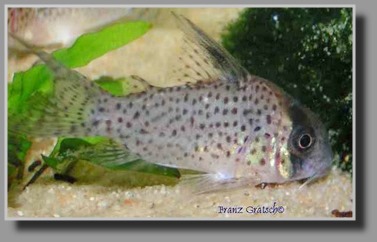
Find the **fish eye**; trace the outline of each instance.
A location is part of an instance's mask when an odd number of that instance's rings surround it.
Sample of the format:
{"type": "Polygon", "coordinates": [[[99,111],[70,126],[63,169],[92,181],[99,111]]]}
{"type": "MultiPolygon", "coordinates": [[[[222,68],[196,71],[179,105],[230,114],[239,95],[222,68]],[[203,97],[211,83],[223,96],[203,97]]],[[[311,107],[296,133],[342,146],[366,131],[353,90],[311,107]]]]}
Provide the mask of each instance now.
{"type": "Polygon", "coordinates": [[[304,149],[308,149],[312,144],[312,140],[313,140],[311,136],[309,134],[305,133],[306,134],[301,135],[298,141],[298,144],[299,148],[304,149]]]}

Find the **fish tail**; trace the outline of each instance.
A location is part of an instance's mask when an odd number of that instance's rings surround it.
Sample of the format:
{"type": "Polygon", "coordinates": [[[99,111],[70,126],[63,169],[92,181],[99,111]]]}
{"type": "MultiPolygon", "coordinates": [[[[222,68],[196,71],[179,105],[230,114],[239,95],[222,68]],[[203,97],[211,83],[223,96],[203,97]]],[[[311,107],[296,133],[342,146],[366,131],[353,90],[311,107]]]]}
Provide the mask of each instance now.
{"type": "Polygon", "coordinates": [[[17,38],[29,51],[37,55],[46,65],[52,71],[54,78],[54,90],[52,95],[44,95],[36,92],[25,104],[26,110],[24,107],[20,113],[11,112],[8,121],[8,128],[10,132],[24,134],[39,137],[56,137],[60,136],[71,137],[92,136],[97,134],[92,128],[92,123],[93,117],[98,112],[96,108],[101,100],[111,98],[112,96],[103,91],[100,87],[79,73],[66,67],[55,59],[52,55],[40,50],[36,50],[30,45],[24,41],[17,38]]]}

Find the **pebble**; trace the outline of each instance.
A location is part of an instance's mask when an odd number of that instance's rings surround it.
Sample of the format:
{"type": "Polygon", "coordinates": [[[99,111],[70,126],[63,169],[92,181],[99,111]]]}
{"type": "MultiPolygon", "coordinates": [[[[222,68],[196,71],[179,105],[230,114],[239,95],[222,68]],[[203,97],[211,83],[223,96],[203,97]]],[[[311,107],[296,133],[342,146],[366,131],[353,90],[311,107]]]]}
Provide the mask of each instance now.
{"type": "Polygon", "coordinates": [[[179,195],[180,191],[179,187],[176,187],[175,192],[177,195],[178,193],[179,195]]]}
{"type": "Polygon", "coordinates": [[[134,197],[134,193],[130,191],[126,191],[128,192],[125,192],[125,196],[126,198],[130,198],[134,197]]]}
{"type": "Polygon", "coordinates": [[[108,205],[109,204],[105,201],[102,201],[98,203],[98,206],[102,208],[106,208],[108,205]]]}
{"type": "Polygon", "coordinates": [[[162,186],[161,189],[160,193],[162,194],[166,194],[166,190],[165,186],[162,186]]]}

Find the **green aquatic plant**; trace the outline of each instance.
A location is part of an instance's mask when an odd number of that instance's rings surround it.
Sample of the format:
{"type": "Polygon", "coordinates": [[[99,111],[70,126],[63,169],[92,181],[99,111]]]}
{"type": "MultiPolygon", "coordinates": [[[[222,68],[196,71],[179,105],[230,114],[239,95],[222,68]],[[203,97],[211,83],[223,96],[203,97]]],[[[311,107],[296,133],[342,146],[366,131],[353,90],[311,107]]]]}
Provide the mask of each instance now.
{"type": "Polygon", "coordinates": [[[130,87],[130,82],[129,78],[125,77],[114,79],[112,77],[106,76],[102,76],[98,79],[97,79],[93,81],[101,87],[101,88],[110,93],[114,96],[125,96],[129,94],[131,90],[130,87]]]}
{"type": "Polygon", "coordinates": [[[23,171],[24,165],[24,160],[26,156],[27,152],[31,146],[31,142],[23,135],[17,135],[8,134],[8,165],[7,163],[8,171],[8,184],[9,184],[11,180],[18,178],[22,178],[23,171]]]}
{"type": "MultiPolygon", "coordinates": [[[[100,156],[101,148],[111,144],[111,140],[101,137],[77,138],[70,138],[60,137],[50,156],[42,156],[45,166],[49,166],[56,172],[63,173],[67,173],[78,160],[85,160],[97,165],[114,170],[127,170],[150,173],[160,175],[175,177],[179,177],[178,170],[159,166],[139,160],[121,165],[107,163],[95,158],[100,156]]],[[[71,47],[57,50],[51,54],[63,64],[70,68],[74,68],[84,66],[93,60],[109,52],[125,45],[145,34],[152,26],[148,23],[139,21],[133,22],[117,23],[102,29],[97,32],[85,34],[79,37],[71,47]]],[[[11,123],[14,118],[33,108],[34,104],[53,95],[54,83],[54,74],[43,64],[36,64],[27,71],[15,73],[13,80],[8,86],[8,123],[11,123]]],[[[10,134],[8,137],[8,178],[14,177],[14,174],[22,174],[25,160],[26,154],[31,145],[30,141],[26,136],[17,134],[10,134]]],[[[94,82],[108,92],[115,96],[124,96],[130,93],[130,90],[127,78],[112,79],[111,77],[102,77],[94,82]]]]}
{"type": "Polygon", "coordinates": [[[335,156],[335,164],[343,169],[352,173],[352,49],[353,45],[352,8],[255,8],[245,10],[235,22],[229,24],[222,38],[223,45],[249,72],[272,81],[317,113],[328,129],[331,143],[335,156]]]}
{"type": "Polygon", "coordinates": [[[106,154],[105,149],[111,148],[115,150],[119,146],[112,141],[112,140],[105,137],[88,137],[84,138],[60,138],[57,143],[52,152],[48,157],[44,156],[42,158],[47,165],[52,168],[58,173],[64,174],[68,173],[75,163],[81,160],[87,161],[93,164],[113,170],[130,170],[134,172],[140,172],[149,173],[157,175],[176,177],[180,176],[178,170],[164,167],[148,163],[142,160],[136,160],[122,164],[110,162],[106,162],[106,159],[103,159],[106,154]]]}
{"type": "MultiPolygon", "coordinates": [[[[125,45],[145,34],[151,27],[150,23],[142,22],[127,22],[112,25],[94,33],[85,34],[79,37],[71,47],[57,50],[52,54],[57,60],[69,68],[73,68],[85,66],[91,61],[109,52],[125,45]]],[[[8,85],[8,113],[10,116],[29,108],[30,100],[42,96],[52,95],[53,89],[53,73],[43,64],[38,64],[24,72],[15,73],[12,83],[8,85]]],[[[98,84],[106,86],[101,80],[98,84]]]]}

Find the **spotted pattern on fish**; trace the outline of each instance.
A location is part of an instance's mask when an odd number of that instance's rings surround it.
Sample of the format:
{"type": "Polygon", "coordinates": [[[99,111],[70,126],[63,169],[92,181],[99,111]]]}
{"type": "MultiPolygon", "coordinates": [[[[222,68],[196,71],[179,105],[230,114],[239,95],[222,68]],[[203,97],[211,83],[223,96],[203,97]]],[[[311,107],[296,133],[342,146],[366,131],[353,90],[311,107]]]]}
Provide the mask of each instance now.
{"type": "Polygon", "coordinates": [[[109,100],[108,97],[98,100],[97,109],[92,112],[92,122],[96,135],[110,135],[126,145],[131,150],[144,159],[154,163],[162,163],[177,167],[199,170],[207,172],[220,172],[229,176],[246,171],[237,167],[243,167],[241,163],[252,164],[244,157],[250,154],[254,147],[258,147],[258,153],[267,154],[263,158],[271,161],[270,153],[279,152],[279,145],[271,143],[271,139],[288,139],[290,129],[282,127],[291,125],[289,118],[284,116],[280,110],[283,101],[279,95],[275,95],[276,91],[271,89],[265,80],[251,75],[245,87],[238,90],[233,90],[231,85],[219,82],[215,82],[194,86],[181,86],[169,88],[155,88],[146,92],[128,97],[127,101],[114,99],[109,100]],[[258,106],[253,103],[258,99],[262,100],[258,106]],[[269,100],[263,97],[269,95],[269,100]],[[101,104],[106,104],[107,110],[101,104]],[[156,147],[150,144],[158,144],[156,147]]]}
{"type": "Polygon", "coordinates": [[[181,66],[173,69],[177,79],[184,83],[180,86],[165,88],[148,86],[144,92],[132,94],[126,97],[112,97],[77,72],[67,69],[46,53],[39,51],[34,52],[55,72],[55,97],[46,101],[43,107],[37,104],[35,110],[30,111],[27,125],[14,119],[11,129],[25,131],[32,135],[43,136],[59,135],[70,136],[91,136],[96,135],[112,137],[123,148],[104,148],[103,162],[124,163],[141,158],[148,162],[172,167],[183,168],[204,172],[209,175],[199,176],[200,189],[211,190],[226,187],[235,187],[247,184],[278,183],[307,178],[313,179],[325,175],[331,165],[332,155],[326,132],[318,117],[270,81],[251,75],[236,62],[234,58],[190,21],[181,16],[176,16],[187,36],[186,42],[189,46],[184,55],[178,58],[181,66]],[[182,65],[190,72],[182,72],[182,65]],[[43,129],[34,129],[38,125],[43,125],[43,129]]]}

